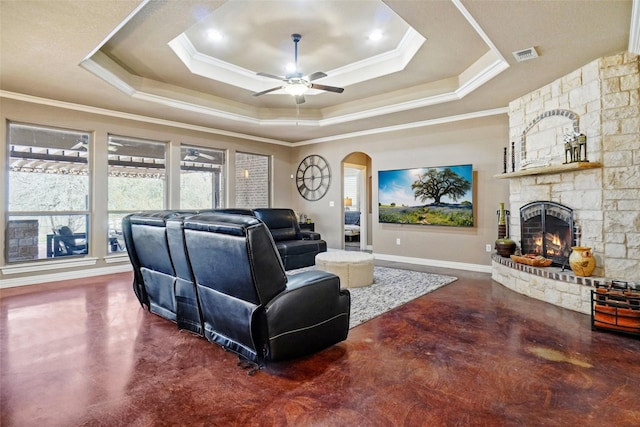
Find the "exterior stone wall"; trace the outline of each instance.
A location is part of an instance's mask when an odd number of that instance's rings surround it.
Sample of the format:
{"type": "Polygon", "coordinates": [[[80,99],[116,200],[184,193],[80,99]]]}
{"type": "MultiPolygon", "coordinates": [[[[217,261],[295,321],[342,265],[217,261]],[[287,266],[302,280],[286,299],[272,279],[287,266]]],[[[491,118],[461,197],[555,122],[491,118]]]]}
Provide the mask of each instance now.
{"type": "Polygon", "coordinates": [[[22,261],[38,259],[38,242],[39,224],[38,220],[9,220],[7,228],[8,250],[7,259],[12,262],[17,261],[22,261]]]}
{"type": "Polygon", "coordinates": [[[269,207],[269,156],[257,155],[245,153],[236,153],[235,164],[236,171],[235,178],[236,192],[235,207],[250,208],[258,208],[269,207]]]}
{"type": "Polygon", "coordinates": [[[640,279],[640,57],[628,52],[596,60],[573,72],[525,96],[510,103],[510,139],[516,142],[516,170],[521,170],[531,164],[535,166],[561,164],[565,162],[563,143],[564,134],[577,128],[587,136],[587,157],[589,161],[602,163],[601,168],[541,175],[532,175],[510,179],[511,237],[518,242],[520,238],[520,226],[519,209],[528,202],[543,200],[560,203],[573,209],[579,233],[578,244],[592,248],[598,264],[593,276],[632,281],[640,279]]]}

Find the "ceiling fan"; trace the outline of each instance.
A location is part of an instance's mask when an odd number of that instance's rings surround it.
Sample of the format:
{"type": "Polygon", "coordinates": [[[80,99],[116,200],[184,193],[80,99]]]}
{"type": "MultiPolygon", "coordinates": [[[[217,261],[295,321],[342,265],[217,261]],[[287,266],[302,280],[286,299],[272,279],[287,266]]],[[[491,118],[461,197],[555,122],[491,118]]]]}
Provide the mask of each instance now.
{"type": "MultiPolygon", "coordinates": [[[[76,144],[70,148],[72,149],[70,150],[77,150],[88,151],[88,149],[89,145],[87,139],[83,137],[80,139],[76,140],[76,144]]],[[[123,144],[116,142],[112,141],[108,141],[108,151],[110,152],[114,152],[118,150],[118,148],[123,146],[123,144]]]]}
{"type": "Polygon", "coordinates": [[[214,161],[216,160],[216,157],[205,153],[201,153],[201,152],[195,149],[191,148],[187,148],[186,153],[183,159],[185,161],[194,161],[198,159],[200,157],[208,159],[214,161]]]}
{"type": "Polygon", "coordinates": [[[270,89],[252,94],[254,96],[260,96],[277,90],[282,89],[289,94],[295,97],[296,104],[301,104],[305,102],[304,93],[309,89],[315,89],[338,93],[342,93],[345,89],[338,87],[323,85],[310,82],[328,76],[323,72],[315,72],[307,76],[298,71],[297,61],[298,55],[298,43],[302,36],[299,34],[292,34],[291,36],[294,43],[294,47],[295,71],[282,77],[262,72],[257,73],[257,75],[283,81],[281,85],[270,89]]]}

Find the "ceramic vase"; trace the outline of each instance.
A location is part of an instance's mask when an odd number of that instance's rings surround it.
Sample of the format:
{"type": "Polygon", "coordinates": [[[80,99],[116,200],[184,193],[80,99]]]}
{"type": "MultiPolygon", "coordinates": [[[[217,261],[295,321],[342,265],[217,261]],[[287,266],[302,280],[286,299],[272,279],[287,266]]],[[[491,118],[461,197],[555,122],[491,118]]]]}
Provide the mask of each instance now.
{"type": "Polygon", "coordinates": [[[505,238],[495,240],[495,248],[498,254],[503,257],[508,258],[515,253],[516,247],[516,243],[512,239],[505,238]]]}
{"type": "Polygon", "coordinates": [[[596,264],[591,248],[579,246],[572,247],[572,252],[569,257],[569,264],[576,276],[589,277],[594,271],[596,264]]]}

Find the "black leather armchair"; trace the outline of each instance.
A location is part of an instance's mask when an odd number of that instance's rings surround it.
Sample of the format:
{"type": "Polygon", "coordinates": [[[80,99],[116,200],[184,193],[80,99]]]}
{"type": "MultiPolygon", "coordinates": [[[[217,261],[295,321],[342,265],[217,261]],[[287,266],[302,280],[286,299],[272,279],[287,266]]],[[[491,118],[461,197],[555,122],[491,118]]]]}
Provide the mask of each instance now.
{"type": "Polygon", "coordinates": [[[305,272],[288,277],[269,229],[262,222],[251,216],[211,213],[190,216],[184,219],[184,236],[202,310],[205,338],[259,365],[269,360],[282,360],[313,353],[346,339],[349,325],[350,297],[348,290],[341,290],[338,276],[320,271],[305,272]]]}
{"type": "Polygon", "coordinates": [[[285,270],[295,269],[315,265],[315,257],[318,253],[326,252],[327,248],[326,241],[322,240],[319,233],[308,231],[301,231],[295,214],[292,209],[278,208],[260,208],[253,210],[253,214],[267,225],[272,235],[279,253],[284,264],[285,270]]]}

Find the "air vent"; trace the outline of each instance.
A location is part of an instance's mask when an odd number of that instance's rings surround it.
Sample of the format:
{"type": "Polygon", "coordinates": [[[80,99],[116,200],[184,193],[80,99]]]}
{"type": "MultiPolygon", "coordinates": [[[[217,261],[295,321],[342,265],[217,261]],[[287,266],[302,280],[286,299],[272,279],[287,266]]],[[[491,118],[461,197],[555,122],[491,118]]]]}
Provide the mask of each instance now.
{"type": "Polygon", "coordinates": [[[534,47],[529,48],[518,51],[514,52],[513,53],[514,56],[518,62],[522,62],[528,60],[533,59],[538,57],[538,53],[534,47]]]}

